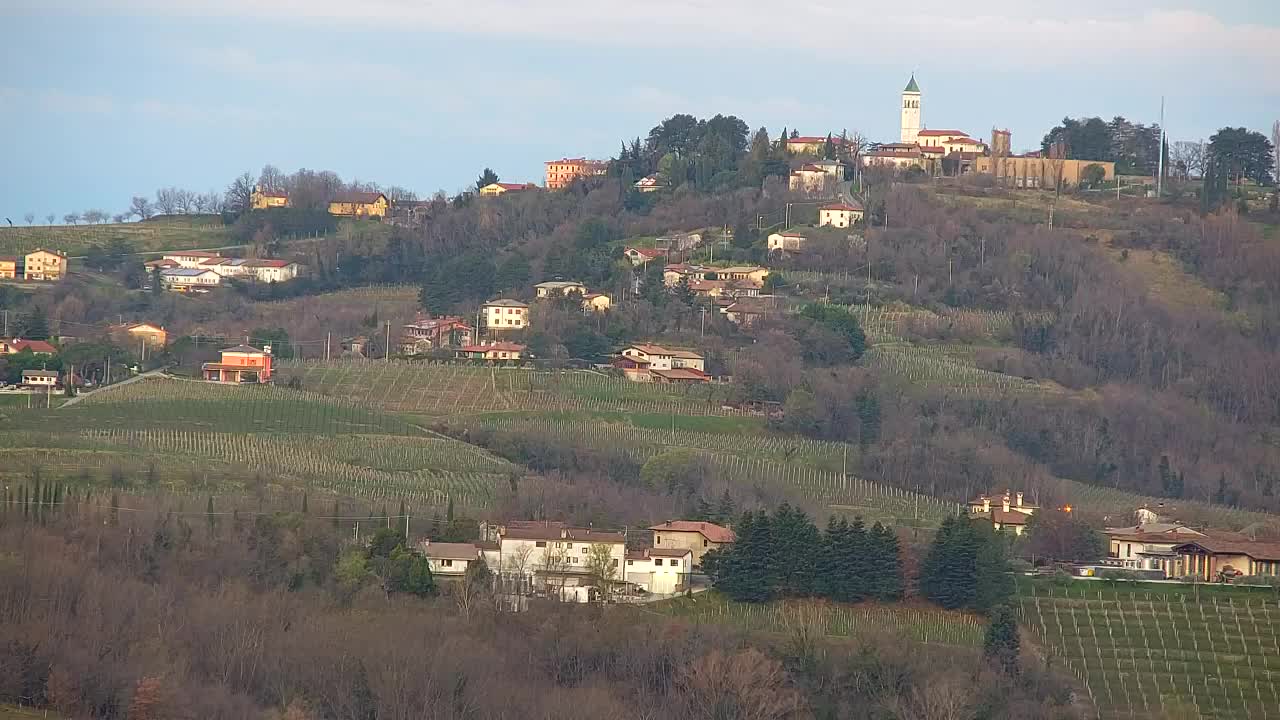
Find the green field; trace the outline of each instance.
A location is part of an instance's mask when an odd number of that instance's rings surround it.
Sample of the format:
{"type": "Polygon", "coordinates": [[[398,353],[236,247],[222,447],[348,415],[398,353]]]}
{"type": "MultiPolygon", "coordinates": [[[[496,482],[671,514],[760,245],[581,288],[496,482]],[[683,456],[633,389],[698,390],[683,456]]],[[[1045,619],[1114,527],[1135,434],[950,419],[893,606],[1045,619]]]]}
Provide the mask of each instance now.
{"type": "Polygon", "coordinates": [[[91,246],[105,246],[115,240],[121,240],[129,244],[135,252],[221,247],[234,243],[228,227],[224,226],[220,216],[206,215],[155,217],[147,221],[93,225],[67,225],[0,228],[0,255],[13,255],[24,254],[40,247],[64,252],[71,256],[83,256],[91,246]]]}
{"type": "Polygon", "coordinates": [[[1161,585],[1111,586],[1103,582],[1073,582],[1062,588],[1048,583],[1023,583],[1018,599],[1021,622],[1040,647],[1064,664],[1085,688],[1103,718],[1142,718],[1193,717],[1223,719],[1280,718],[1280,600],[1274,592],[1161,585]]]}
{"type": "Polygon", "coordinates": [[[0,705],[0,720],[60,720],[63,716],[53,711],[47,710],[37,710],[25,707],[21,708],[9,705],[0,705]]]}

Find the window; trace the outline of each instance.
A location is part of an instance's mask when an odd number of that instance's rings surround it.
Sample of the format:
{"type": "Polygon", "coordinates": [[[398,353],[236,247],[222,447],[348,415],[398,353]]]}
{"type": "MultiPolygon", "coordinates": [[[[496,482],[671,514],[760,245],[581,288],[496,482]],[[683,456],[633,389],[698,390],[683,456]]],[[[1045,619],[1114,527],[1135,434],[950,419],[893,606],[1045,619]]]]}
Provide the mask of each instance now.
{"type": "Polygon", "coordinates": [[[708,542],[705,536],[702,540],[702,545],[704,548],[708,547],[708,542]]]}
{"type": "Polygon", "coordinates": [[[661,536],[656,534],[655,539],[655,545],[660,545],[661,543],[661,536]]]}
{"type": "Polygon", "coordinates": [[[452,567],[452,559],[441,559],[440,563],[442,567],[452,567]]]}
{"type": "Polygon", "coordinates": [[[544,541],[535,541],[535,546],[539,548],[545,548],[546,546],[546,542],[544,541]]]}
{"type": "Polygon", "coordinates": [[[611,562],[611,566],[617,568],[619,563],[617,559],[612,559],[611,562]]]}
{"type": "Polygon", "coordinates": [[[630,566],[634,565],[634,561],[632,560],[627,560],[626,563],[629,567],[630,566]]]}
{"type": "Polygon", "coordinates": [[[653,561],[653,562],[655,566],[661,566],[664,564],[663,563],[662,559],[656,558],[653,561]]]}

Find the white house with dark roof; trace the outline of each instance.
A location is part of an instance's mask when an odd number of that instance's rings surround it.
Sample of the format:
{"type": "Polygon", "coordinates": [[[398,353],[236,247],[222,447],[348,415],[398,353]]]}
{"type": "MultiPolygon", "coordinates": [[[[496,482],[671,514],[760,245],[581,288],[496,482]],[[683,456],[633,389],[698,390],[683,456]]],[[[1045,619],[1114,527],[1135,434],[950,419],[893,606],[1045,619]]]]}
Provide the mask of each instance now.
{"type": "Polygon", "coordinates": [[[428,560],[432,575],[448,577],[452,576],[457,577],[464,575],[472,564],[481,560],[483,556],[482,550],[476,545],[471,543],[446,543],[423,540],[418,546],[419,550],[428,560]]]}
{"type": "Polygon", "coordinates": [[[168,289],[176,291],[186,291],[194,289],[215,287],[220,284],[222,276],[210,269],[205,269],[180,267],[160,271],[160,278],[163,285],[168,289]]]}
{"type": "Polygon", "coordinates": [[[502,298],[489,301],[481,306],[481,315],[484,327],[488,330],[505,331],[523,330],[528,325],[529,305],[518,300],[502,298]]]}
{"type": "Polygon", "coordinates": [[[650,548],[626,553],[625,568],[625,581],[653,594],[668,595],[684,592],[689,586],[689,580],[693,567],[693,553],[689,548],[650,548]]]}
{"type": "Polygon", "coordinates": [[[839,228],[849,228],[863,220],[865,212],[861,204],[855,203],[832,203],[819,208],[819,226],[829,226],[839,228]]]}

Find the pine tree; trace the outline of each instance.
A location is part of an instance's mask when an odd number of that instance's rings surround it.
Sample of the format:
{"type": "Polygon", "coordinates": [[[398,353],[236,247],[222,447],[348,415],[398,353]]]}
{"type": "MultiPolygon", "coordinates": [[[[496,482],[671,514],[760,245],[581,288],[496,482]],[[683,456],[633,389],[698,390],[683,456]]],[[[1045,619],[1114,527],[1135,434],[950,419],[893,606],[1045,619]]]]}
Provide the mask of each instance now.
{"type": "Polygon", "coordinates": [[[216,526],[216,520],[213,497],[208,495],[206,509],[206,521],[208,530],[211,535],[215,532],[216,526]]]}
{"type": "Polygon", "coordinates": [[[803,597],[811,595],[814,587],[815,567],[820,545],[817,529],[804,511],[784,503],[776,511],[772,520],[773,543],[770,554],[771,574],[777,583],[777,591],[786,596],[803,597]]]}
{"type": "Polygon", "coordinates": [[[882,601],[895,601],[901,599],[904,589],[899,544],[896,534],[889,528],[877,522],[869,533],[868,540],[870,568],[869,596],[882,601]]]}
{"type": "Polygon", "coordinates": [[[715,513],[710,503],[705,497],[699,496],[694,511],[694,519],[699,521],[708,522],[716,522],[715,513]]]}
{"type": "Polygon", "coordinates": [[[844,541],[844,536],[848,530],[847,521],[832,515],[822,536],[815,588],[816,594],[831,599],[840,599],[843,586],[848,576],[842,572],[839,552],[844,541]]]}
{"type": "Polygon", "coordinates": [[[857,602],[863,600],[868,596],[870,581],[870,563],[868,538],[863,520],[859,517],[855,517],[854,521],[848,525],[840,555],[842,562],[842,570],[847,579],[841,599],[847,602],[857,602]]]}
{"type": "Polygon", "coordinates": [[[454,501],[451,495],[448,500],[446,512],[446,521],[451,522],[455,519],[454,508],[454,501]]]}
{"type": "Polygon", "coordinates": [[[772,541],[769,518],[766,512],[754,513],[748,510],[740,518],[735,529],[737,537],[736,542],[724,549],[717,568],[718,576],[717,588],[734,600],[745,602],[767,602],[773,595],[772,570],[770,556],[770,548],[772,541]]]}
{"type": "Polygon", "coordinates": [[[308,504],[308,495],[305,491],[303,496],[302,501],[301,513],[305,515],[309,513],[308,504]]]}
{"type": "Polygon", "coordinates": [[[1007,605],[1000,605],[992,608],[990,624],[987,629],[984,641],[984,656],[993,662],[1008,675],[1018,674],[1018,661],[1020,649],[1020,637],[1013,610],[1007,605]]]}
{"type": "Polygon", "coordinates": [[[971,524],[976,540],[976,550],[974,558],[973,595],[972,607],[983,612],[988,612],[998,606],[1008,602],[1014,592],[1014,586],[1008,560],[1008,547],[1005,537],[995,531],[988,525],[971,524]]]}
{"type": "Polygon", "coordinates": [[[717,523],[728,525],[732,524],[736,511],[736,504],[726,487],[720,499],[715,511],[717,523]]]}

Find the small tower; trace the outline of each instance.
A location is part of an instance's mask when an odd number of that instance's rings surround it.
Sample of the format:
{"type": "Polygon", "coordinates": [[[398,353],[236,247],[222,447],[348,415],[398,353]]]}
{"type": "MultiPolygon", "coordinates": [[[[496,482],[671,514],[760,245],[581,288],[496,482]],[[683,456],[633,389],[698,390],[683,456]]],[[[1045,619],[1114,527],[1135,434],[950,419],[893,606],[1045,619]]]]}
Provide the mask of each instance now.
{"type": "Polygon", "coordinates": [[[916,143],[921,126],[921,117],[922,95],[913,73],[909,82],[902,93],[901,116],[901,143],[916,143]]]}

